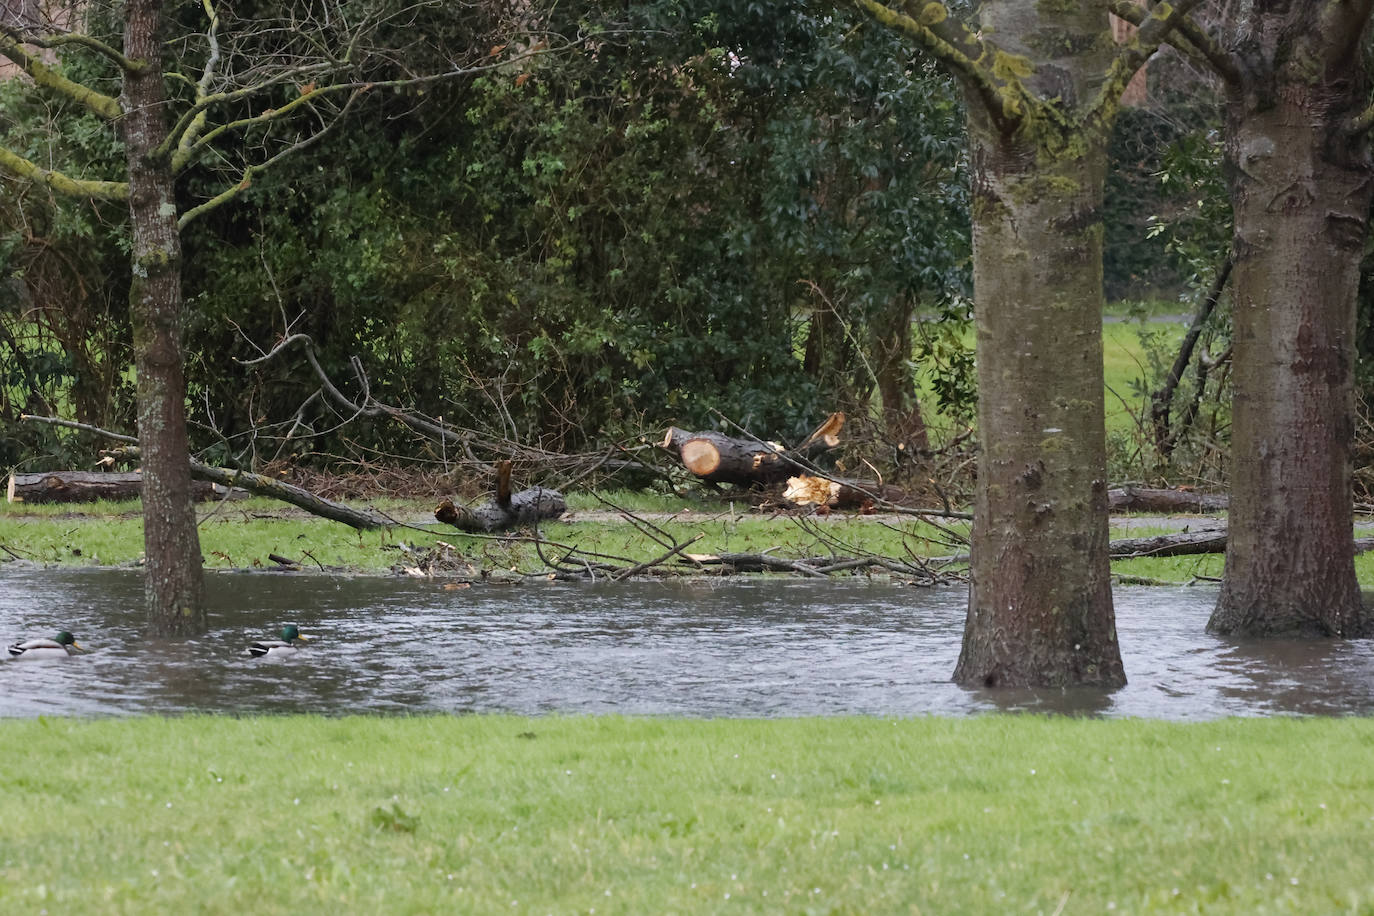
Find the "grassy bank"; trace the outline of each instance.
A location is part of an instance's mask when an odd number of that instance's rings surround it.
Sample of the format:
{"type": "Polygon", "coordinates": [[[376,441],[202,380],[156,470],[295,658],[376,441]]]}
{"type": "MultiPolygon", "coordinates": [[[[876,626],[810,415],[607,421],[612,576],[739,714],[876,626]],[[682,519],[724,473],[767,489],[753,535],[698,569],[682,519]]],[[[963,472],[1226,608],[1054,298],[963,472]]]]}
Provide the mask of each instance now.
{"type": "Polygon", "coordinates": [[[999,717],[969,719],[728,721],[494,717],[49,720],[0,722],[0,911],[70,913],[577,913],[755,912],[802,913],[1371,912],[1374,890],[1366,855],[1374,841],[1374,722],[1367,720],[1235,720],[1190,724],[999,717]]]}
{"type": "MultiPolygon", "coordinates": [[[[538,573],[547,569],[529,538],[471,538],[445,526],[433,526],[431,531],[358,532],[343,525],[314,518],[266,499],[251,499],[218,510],[202,505],[201,543],[208,569],[275,567],[268,554],[293,558],[309,571],[325,567],[349,572],[384,573],[414,565],[417,554],[441,541],[453,546],[453,555],[476,570],[538,573]]],[[[746,508],[637,497],[633,510],[652,514],[653,523],[679,542],[702,536],[690,549],[695,553],[762,553],[790,557],[869,552],[898,558],[947,556],[967,549],[948,535],[968,532],[967,522],[951,521],[939,529],[912,519],[837,514],[825,519],[796,519],[751,514],[746,508]]],[[[55,506],[0,505],[0,564],[15,557],[44,564],[117,566],[135,563],[143,551],[141,519],[137,502],[55,506]]],[[[540,533],[547,541],[631,563],[648,561],[663,555],[665,546],[588,496],[573,497],[570,519],[543,526],[540,533]]],[[[1134,579],[1184,583],[1221,574],[1222,557],[1218,554],[1113,562],[1114,573],[1134,579]]],[[[1148,519],[1119,519],[1112,537],[1142,537],[1166,532],[1148,519]]],[[[426,525],[431,505],[395,502],[384,507],[392,516],[426,525]]],[[[1357,573],[1364,588],[1374,588],[1374,552],[1356,557],[1357,573]]]]}

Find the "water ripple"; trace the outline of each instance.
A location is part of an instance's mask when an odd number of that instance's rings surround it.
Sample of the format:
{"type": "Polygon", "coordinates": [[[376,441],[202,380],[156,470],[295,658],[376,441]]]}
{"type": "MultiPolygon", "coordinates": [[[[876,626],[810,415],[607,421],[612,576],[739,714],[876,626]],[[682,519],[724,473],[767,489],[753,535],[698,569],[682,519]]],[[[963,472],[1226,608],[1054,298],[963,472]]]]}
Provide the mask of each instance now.
{"type": "Polygon", "coordinates": [[[1374,649],[1369,642],[1228,642],[1202,632],[1216,595],[1214,588],[1123,588],[1116,591],[1118,627],[1129,684],[1121,690],[995,691],[962,689],[949,681],[961,644],[966,594],[963,589],[924,590],[871,581],[740,580],[576,585],[482,586],[453,591],[428,581],[266,574],[210,573],[211,632],[190,641],[143,641],[139,637],[142,584],[137,572],[0,567],[0,641],[70,629],[93,651],[71,660],[0,662],[0,717],[157,713],[414,712],[619,713],[699,716],[962,715],[1008,710],[1189,720],[1238,715],[1310,714],[1345,715],[1374,712],[1374,649]],[[248,643],[292,621],[316,639],[311,648],[289,659],[248,659],[241,654],[248,643]]]}

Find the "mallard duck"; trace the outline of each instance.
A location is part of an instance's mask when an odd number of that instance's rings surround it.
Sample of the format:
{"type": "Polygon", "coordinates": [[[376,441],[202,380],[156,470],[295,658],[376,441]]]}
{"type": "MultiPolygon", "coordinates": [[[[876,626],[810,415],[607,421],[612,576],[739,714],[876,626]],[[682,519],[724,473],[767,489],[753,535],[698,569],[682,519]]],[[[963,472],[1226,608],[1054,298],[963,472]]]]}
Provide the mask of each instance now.
{"type": "Polygon", "coordinates": [[[43,638],[33,639],[8,646],[9,655],[13,658],[33,659],[54,658],[63,658],[84,650],[76,641],[72,634],[64,630],[59,632],[51,639],[43,638]]]}
{"type": "Polygon", "coordinates": [[[286,625],[279,631],[280,639],[266,639],[255,642],[248,647],[247,654],[254,657],[285,655],[295,653],[308,638],[300,633],[297,625],[286,625]]]}

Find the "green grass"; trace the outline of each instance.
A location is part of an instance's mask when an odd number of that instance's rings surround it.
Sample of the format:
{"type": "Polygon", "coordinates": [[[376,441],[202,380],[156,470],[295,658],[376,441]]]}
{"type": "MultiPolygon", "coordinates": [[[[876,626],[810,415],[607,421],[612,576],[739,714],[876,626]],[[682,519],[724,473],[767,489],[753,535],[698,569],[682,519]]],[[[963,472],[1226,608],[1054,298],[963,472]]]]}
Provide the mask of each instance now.
{"type": "Polygon", "coordinates": [[[1374,879],[1366,855],[1374,841],[1374,720],[1228,720],[1198,724],[991,716],[964,720],[811,719],[766,721],[508,717],[41,720],[0,722],[0,911],[18,913],[682,913],[1368,913],[1374,910],[1374,879]]]}
{"type": "MultiPolygon", "coordinates": [[[[378,571],[413,563],[396,545],[427,548],[442,540],[477,567],[538,571],[545,568],[525,532],[513,539],[469,537],[447,526],[435,525],[429,533],[411,530],[358,532],[344,525],[292,514],[283,517],[281,504],[255,498],[212,512],[208,504],[201,506],[200,539],[207,568],[239,568],[275,565],[267,556],[274,553],[300,561],[305,566],[323,565],[362,571],[378,571]]],[[[653,524],[680,542],[699,536],[690,553],[757,553],[773,549],[794,557],[863,551],[897,557],[946,555],[957,552],[935,528],[915,520],[883,525],[860,516],[839,516],[803,523],[787,518],[773,519],[750,513],[748,505],[715,505],[611,494],[611,501],[635,512],[674,512],[671,518],[656,517],[653,524]]],[[[22,558],[44,563],[111,566],[132,563],[142,555],[142,521],[136,503],[83,506],[79,515],[68,505],[58,512],[44,506],[0,505],[0,545],[22,558]],[[44,510],[42,515],[30,515],[31,508],[44,510]]],[[[602,519],[561,521],[541,526],[541,535],[548,541],[633,562],[653,560],[665,553],[665,546],[619,518],[601,501],[583,496],[573,500],[573,512],[606,511],[602,519]]],[[[414,503],[388,506],[394,517],[432,522],[430,503],[414,503]]],[[[967,532],[967,523],[954,522],[949,528],[967,532]]]]}
{"type": "MultiPolygon", "coordinates": [[[[1147,400],[1142,388],[1149,384],[1150,375],[1142,333],[1151,337],[1154,344],[1163,347],[1172,360],[1173,350],[1182,339],[1187,326],[1176,323],[1156,323],[1144,324],[1134,319],[1103,324],[1103,332],[1106,423],[1109,433],[1132,433],[1136,428],[1136,420],[1147,400]]],[[[934,408],[935,400],[928,373],[918,373],[918,392],[930,423],[938,429],[948,425],[934,408]]],[[[1155,303],[1146,315],[1170,315],[1178,313],[1182,308],[1176,303],[1155,303]]],[[[1127,319],[1131,318],[1124,305],[1115,310],[1108,308],[1109,312],[1127,319]]],[[[972,344],[973,330],[969,326],[964,335],[965,345],[972,344]]]]}
{"type": "MultiPolygon", "coordinates": [[[[536,573],[546,569],[528,539],[474,538],[437,525],[430,534],[404,529],[387,532],[358,532],[343,525],[309,517],[280,517],[281,504],[254,498],[212,515],[200,527],[203,554],[210,569],[273,567],[269,554],[286,555],[310,569],[320,565],[358,572],[384,572],[416,562],[399,544],[423,550],[442,540],[475,568],[536,573]]],[[[787,518],[770,518],[748,513],[745,508],[675,501],[662,497],[627,498],[624,494],[612,494],[609,501],[638,512],[674,513],[671,518],[654,515],[654,524],[681,542],[701,534],[689,553],[774,553],[780,556],[797,557],[864,551],[900,558],[949,555],[966,551],[931,526],[915,520],[881,521],[853,514],[803,523],[787,518]]],[[[24,558],[46,564],[115,566],[133,563],[142,555],[142,524],[135,502],[117,504],[85,506],[80,514],[67,507],[0,506],[0,546],[24,558]]],[[[622,519],[594,520],[575,518],[543,526],[540,533],[547,541],[621,559],[623,564],[653,560],[665,552],[665,547],[622,519]]],[[[1223,557],[1214,555],[1114,560],[1113,573],[1135,579],[1180,583],[1221,575],[1223,557]]],[[[1113,537],[1145,537],[1170,531],[1144,520],[1113,529],[1113,537]]],[[[1374,552],[1356,556],[1356,572],[1363,587],[1374,590],[1374,552]]],[[[398,516],[424,520],[428,504],[395,502],[387,508],[398,516]]],[[[603,502],[587,495],[573,500],[574,512],[609,511],[603,502]]],[[[943,527],[967,534],[967,522],[951,521],[943,527]]]]}

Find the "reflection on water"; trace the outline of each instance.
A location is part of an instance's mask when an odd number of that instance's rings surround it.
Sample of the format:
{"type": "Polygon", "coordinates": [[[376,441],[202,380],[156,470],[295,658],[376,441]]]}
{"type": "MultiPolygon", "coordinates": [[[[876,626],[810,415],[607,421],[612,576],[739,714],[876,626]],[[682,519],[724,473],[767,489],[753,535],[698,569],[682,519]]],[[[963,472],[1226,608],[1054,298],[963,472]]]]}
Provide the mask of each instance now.
{"type": "Polygon", "coordinates": [[[1374,647],[1367,641],[1232,643],[1203,633],[1215,589],[1122,588],[1116,592],[1118,626],[1129,683],[1120,691],[974,691],[950,683],[963,632],[964,589],[925,590],[868,581],[741,580],[578,585],[546,583],[445,590],[440,582],[273,574],[210,573],[211,632],[197,641],[145,642],[138,637],[143,585],[137,572],[45,570],[0,566],[0,640],[6,643],[67,628],[92,652],[69,660],[0,662],[0,716],[208,712],[454,712],[481,711],[751,716],[968,714],[1001,709],[1182,719],[1269,714],[1354,714],[1374,711],[1374,647]],[[316,640],[290,659],[249,659],[241,654],[249,643],[293,621],[316,640]]]}

